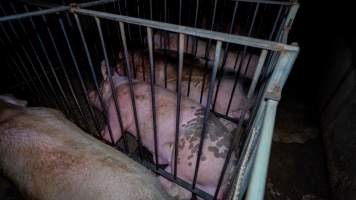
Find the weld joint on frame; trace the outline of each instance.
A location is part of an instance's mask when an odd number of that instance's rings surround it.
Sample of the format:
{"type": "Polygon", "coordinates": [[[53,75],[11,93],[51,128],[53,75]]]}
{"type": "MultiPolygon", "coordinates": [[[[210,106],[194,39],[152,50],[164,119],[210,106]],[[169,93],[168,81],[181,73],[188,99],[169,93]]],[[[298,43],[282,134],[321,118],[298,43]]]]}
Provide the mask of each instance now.
{"type": "Polygon", "coordinates": [[[278,101],[280,101],[281,97],[281,88],[278,86],[274,86],[274,87],[266,92],[265,100],[266,99],[278,101]]]}

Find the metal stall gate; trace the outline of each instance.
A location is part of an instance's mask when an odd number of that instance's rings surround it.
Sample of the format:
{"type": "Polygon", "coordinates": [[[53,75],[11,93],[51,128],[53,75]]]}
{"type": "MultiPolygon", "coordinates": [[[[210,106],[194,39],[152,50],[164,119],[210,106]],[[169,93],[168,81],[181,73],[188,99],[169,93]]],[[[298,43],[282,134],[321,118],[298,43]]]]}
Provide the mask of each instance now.
{"type": "Polygon", "coordinates": [[[1,47],[4,51],[5,66],[2,70],[1,93],[7,92],[28,100],[31,106],[47,106],[61,110],[66,116],[95,137],[121,150],[156,173],[186,189],[196,196],[206,199],[217,199],[221,188],[226,180],[231,180],[230,187],[226,192],[225,199],[263,199],[270,150],[276,109],[284,85],[299,51],[298,45],[286,45],[287,37],[299,4],[286,2],[245,0],[222,1],[220,8],[216,0],[211,2],[213,6],[212,15],[202,9],[201,2],[197,1],[195,7],[186,7],[179,0],[177,12],[171,9],[173,4],[165,2],[157,3],[137,1],[134,5],[127,1],[102,0],[100,1],[61,5],[32,1],[9,2],[0,4],[1,47]],[[234,125],[230,140],[232,144],[225,152],[225,156],[215,184],[214,191],[204,191],[197,182],[209,121],[211,115],[234,125]],[[180,124],[182,99],[187,97],[194,100],[203,106],[199,137],[192,180],[182,179],[177,173],[177,166],[179,139],[182,133],[180,124]],[[159,161],[157,140],[159,139],[157,116],[157,101],[156,86],[175,92],[176,106],[169,109],[175,111],[175,129],[172,155],[173,159],[171,172],[166,171],[159,161]],[[118,127],[123,135],[123,140],[114,140],[115,131],[110,125],[110,118],[105,101],[106,97],[101,95],[103,88],[99,65],[107,74],[108,91],[114,96],[116,89],[114,74],[119,66],[127,79],[136,133],[135,142],[130,141],[131,133],[123,128],[122,108],[127,105],[114,97],[114,108],[117,118],[118,127]],[[142,137],[146,132],[139,127],[143,122],[139,120],[140,111],[135,100],[135,85],[138,80],[147,83],[150,88],[150,109],[152,113],[153,150],[147,150],[142,143],[142,137]],[[239,24],[238,11],[239,5],[251,12],[241,12],[248,22],[236,29],[234,25],[239,24]],[[98,102],[102,107],[101,113],[91,105],[91,91],[98,93],[98,102]],[[238,160],[232,174],[227,173],[232,157],[236,155],[238,160]],[[245,97],[238,104],[237,116],[231,111],[237,103],[236,94],[245,97]],[[101,131],[106,124],[110,137],[104,139],[101,131]],[[260,12],[261,8],[274,20],[267,21],[260,12]],[[232,17],[222,11],[230,6],[232,17]],[[230,83],[228,89],[224,91],[226,79],[230,83]],[[163,4],[163,12],[152,12],[159,9],[163,4]],[[267,10],[271,8],[274,13],[273,18],[267,10]],[[182,15],[184,8],[188,8],[186,16],[182,15]],[[211,18],[211,23],[207,23],[206,17],[211,18]],[[223,110],[219,110],[219,104],[223,104],[223,110]],[[136,151],[129,149],[137,145],[136,151]],[[260,28],[254,27],[257,22],[260,28]]]}

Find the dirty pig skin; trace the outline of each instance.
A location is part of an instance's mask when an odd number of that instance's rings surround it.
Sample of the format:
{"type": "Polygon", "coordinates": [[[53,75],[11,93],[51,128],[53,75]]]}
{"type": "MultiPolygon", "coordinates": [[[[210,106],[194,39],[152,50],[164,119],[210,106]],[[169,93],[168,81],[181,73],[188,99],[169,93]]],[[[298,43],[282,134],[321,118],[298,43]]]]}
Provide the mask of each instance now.
{"type": "MultiPolygon", "coordinates": [[[[222,169],[226,154],[231,142],[232,135],[216,117],[211,114],[208,119],[208,124],[203,148],[202,159],[199,170],[197,181],[197,186],[213,195],[222,169]]],[[[193,181],[196,155],[202,129],[203,111],[204,107],[189,98],[182,96],[180,116],[180,129],[178,161],[178,176],[184,180],[191,183],[193,181]]],[[[137,131],[135,125],[133,108],[128,81],[123,81],[125,77],[118,75],[114,70],[112,77],[115,87],[116,93],[112,96],[109,80],[107,76],[105,62],[101,66],[103,78],[100,91],[103,98],[104,105],[107,109],[107,115],[113,135],[114,142],[118,141],[122,135],[115,106],[115,102],[112,97],[116,98],[120,105],[120,113],[122,117],[123,131],[127,131],[137,137],[137,131]]],[[[159,164],[168,164],[167,171],[172,169],[174,159],[173,154],[176,129],[176,104],[177,102],[176,93],[159,86],[154,86],[156,102],[156,112],[159,164]]],[[[134,95],[134,100],[136,104],[138,123],[142,145],[146,147],[154,155],[154,138],[151,97],[151,87],[146,83],[138,81],[133,81],[134,95]]],[[[98,95],[95,91],[90,91],[90,102],[100,110],[102,110],[98,95]]],[[[184,199],[191,194],[183,189],[179,188],[175,195],[179,199],[184,199]]],[[[218,199],[222,199],[229,184],[229,180],[225,180],[221,188],[218,199]]],[[[106,140],[111,141],[108,126],[101,133],[106,140]]],[[[162,182],[169,193],[173,186],[163,179],[162,182]]],[[[231,163],[236,162],[236,157],[232,156],[231,163]]],[[[228,172],[234,167],[230,165],[228,172]]],[[[224,177],[231,177],[228,174],[224,177]]]]}
{"type": "Polygon", "coordinates": [[[26,103],[12,97],[0,98],[0,172],[7,177],[15,184],[26,199],[51,200],[129,200],[133,199],[144,200],[160,200],[171,199],[159,183],[158,179],[148,170],[118,151],[90,136],[64,117],[61,112],[53,109],[41,107],[24,107],[26,103]]]}

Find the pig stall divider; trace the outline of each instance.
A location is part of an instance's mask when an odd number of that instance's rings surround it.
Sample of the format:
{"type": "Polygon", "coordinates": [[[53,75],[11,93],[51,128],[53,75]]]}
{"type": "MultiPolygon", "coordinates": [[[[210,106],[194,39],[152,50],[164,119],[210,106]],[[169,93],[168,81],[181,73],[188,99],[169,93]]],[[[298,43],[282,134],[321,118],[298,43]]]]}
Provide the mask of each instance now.
{"type": "MultiPolygon", "coordinates": [[[[0,18],[1,34],[0,41],[2,48],[6,49],[6,58],[8,66],[5,72],[12,76],[1,91],[12,92],[20,96],[32,97],[29,101],[31,105],[52,107],[63,111],[66,116],[95,137],[104,141],[100,132],[102,124],[107,124],[111,139],[107,143],[127,153],[131,157],[158,174],[190,191],[194,194],[205,199],[216,199],[224,177],[231,155],[241,148],[229,195],[230,199],[263,199],[269,157],[276,109],[281,96],[281,92],[299,51],[297,45],[286,45],[288,33],[298,8],[298,4],[286,2],[247,0],[235,0],[232,13],[231,24],[235,23],[239,3],[249,3],[255,6],[252,10],[251,24],[246,31],[235,35],[232,24],[228,30],[215,28],[217,1],[214,1],[214,7],[210,29],[198,25],[199,0],[195,9],[194,23],[182,21],[182,0],[179,5],[178,25],[167,17],[167,4],[165,0],[163,17],[152,12],[153,6],[150,0],[148,19],[140,18],[140,8],[136,17],[129,16],[128,9],[121,10],[119,1],[105,0],[67,5],[46,4],[42,2],[27,2],[19,5],[12,2],[0,4],[0,12],[4,15],[0,18]],[[200,41],[205,40],[206,47],[203,59],[204,73],[200,99],[205,109],[193,180],[191,183],[179,178],[177,174],[177,160],[179,151],[174,151],[173,174],[166,171],[158,163],[156,96],[154,86],[157,84],[155,54],[156,41],[154,36],[159,32],[159,41],[163,41],[164,73],[164,85],[167,89],[167,55],[168,49],[165,37],[175,33],[177,58],[176,88],[177,102],[176,113],[176,128],[174,149],[178,149],[180,110],[184,75],[184,63],[189,51],[189,44],[192,44],[191,53],[196,57],[200,41]],[[112,94],[116,94],[111,72],[115,62],[123,62],[129,85],[129,92],[132,103],[135,126],[137,133],[138,154],[130,153],[127,133],[123,134],[123,146],[114,141],[108,117],[94,110],[90,104],[89,93],[90,86],[97,91],[103,113],[107,113],[100,91],[97,65],[104,60],[112,94]],[[208,116],[210,112],[221,118],[234,122],[236,127],[231,141],[236,142],[242,133],[241,140],[230,146],[214,194],[209,194],[196,186],[197,178],[208,121],[208,116]],[[135,30],[137,30],[139,41],[147,43],[148,51],[148,75],[147,80],[150,85],[152,114],[154,137],[154,163],[145,159],[141,138],[142,130],[140,130],[134,93],[134,80],[137,76],[133,53],[129,47],[129,42],[135,38],[135,30]],[[247,100],[243,106],[240,121],[228,115],[239,78],[245,75],[251,59],[251,54],[259,54],[249,85],[247,100]],[[235,62],[233,87],[229,99],[226,113],[219,113],[214,110],[226,63],[231,51],[238,51],[235,62]],[[271,27],[271,32],[260,39],[251,37],[260,5],[278,5],[276,18],[271,27]],[[94,8],[112,4],[119,14],[94,10],[94,8]],[[210,61],[210,73],[205,104],[202,102],[204,86],[210,61]],[[248,60],[244,70],[242,64],[247,56],[248,60]],[[248,119],[244,117],[250,109],[251,113],[248,119]],[[213,56],[209,58],[210,49],[212,48],[213,56]],[[116,54],[113,49],[119,49],[116,54]],[[114,41],[109,42],[108,37],[114,41]],[[215,85],[217,89],[214,96],[215,85]]],[[[120,130],[124,130],[120,108],[124,105],[113,97],[120,130]]],[[[187,93],[189,97],[192,75],[192,67],[190,67],[187,93]]]]}

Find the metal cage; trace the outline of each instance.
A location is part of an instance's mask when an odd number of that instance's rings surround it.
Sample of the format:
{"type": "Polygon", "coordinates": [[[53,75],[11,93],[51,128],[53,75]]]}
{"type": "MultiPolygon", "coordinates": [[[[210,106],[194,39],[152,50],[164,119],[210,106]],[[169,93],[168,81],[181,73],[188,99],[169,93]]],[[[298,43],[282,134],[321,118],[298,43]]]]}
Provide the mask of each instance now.
{"type": "MultiPolygon", "coordinates": [[[[49,3],[19,0],[0,3],[0,41],[6,63],[2,70],[2,93],[12,93],[29,101],[30,105],[51,107],[61,110],[70,119],[98,139],[102,139],[100,132],[102,125],[108,122],[107,116],[94,110],[89,102],[89,89],[100,90],[99,71],[97,67],[104,60],[109,73],[115,64],[122,62],[128,79],[137,133],[138,154],[130,153],[130,156],[156,173],[192,192],[196,196],[206,199],[216,199],[218,193],[224,178],[226,169],[232,154],[237,152],[239,157],[228,199],[263,199],[275,116],[282,89],[299,51],[297,44],[287,45],[288,33],[298,9],[297,2],[261,1],[257,0],[209,1],[204,5],[198,0],[195,3],[181,0],[176,2],[158,1],[140,1],[130,2],[126,1],[104,0],[60,5],[55,2],[49,3]],[[176,159],[173,173],[169,173],[158,163],[155,92],[156,78],[156,52],[162,53],[166,66],[168,54],[172,57],[176,66],[175,89],[177,100],[176,115],[176,131],[174,149],[178,148],[180,106],[182,96],[189,96],[192,74],[189,70],[187,94],[182,89],[184,63],[189,57],[198,58],[203,70],[200,102],[204,107],[204,117],[193,181],[189,182],[179,178],[176,173],[176,159]],[[210,194],[196,186],[197,177],[209,113],[233,122],[236,127],[231,141],[235,142],[229,149],[214,194],[210,194]],[[143,81],[150,83],[151,91],[155,151],[151,152],[156,160],[151,162],[144,158],[140,135],[145,130],[139,130],[138,111],[134,99],[134,79],[138,79],[137,70],[143,69],[143,81]],[[238,119],[229,116],[229,109],[238,83],[248,72],[253,67],[246,92],[247,100],[241,111],[242,118],[238,119]],[[214,109],[221,82],[226,70],[233,74],[234,80],[226,112],[218,112],[214,109]],[[147,63],[143,62],[142,66],[135,66],[135,54],[147,57],[147,63]],[[233,68],[229,68],[227,62],[229,55],[235,55],[236,59],[233,68]],[[244,115],[249,111],[251,117],[245,120],[244,115]],[[171,37],[174,41],[167,44],[166,39],[171,37]],[[204,50],[202,56],[197,55],[200,49],[204,50]],[[252,55],[257,62],[251,65],[252,55]],[[203,88],[208,88],[204,98],[203,88]],[[204,44],[202,48],[198,44],[204,44]],[[174,43],[173,47],[168,46],[174,43]]],[[[127,134],[123,134],[123,146],[113,141],[107,143],[125,152],[130,152],[127,146],[127,134]]],[[[121,103],[115,100],[115,106],[120,126],[123,126],[120,111],[121,103]]],[[[167,69],[161,86],[167,88],[167,69]]],[[[111,90],[115,95],[115,87],[109,74],[111,90]]]]}

